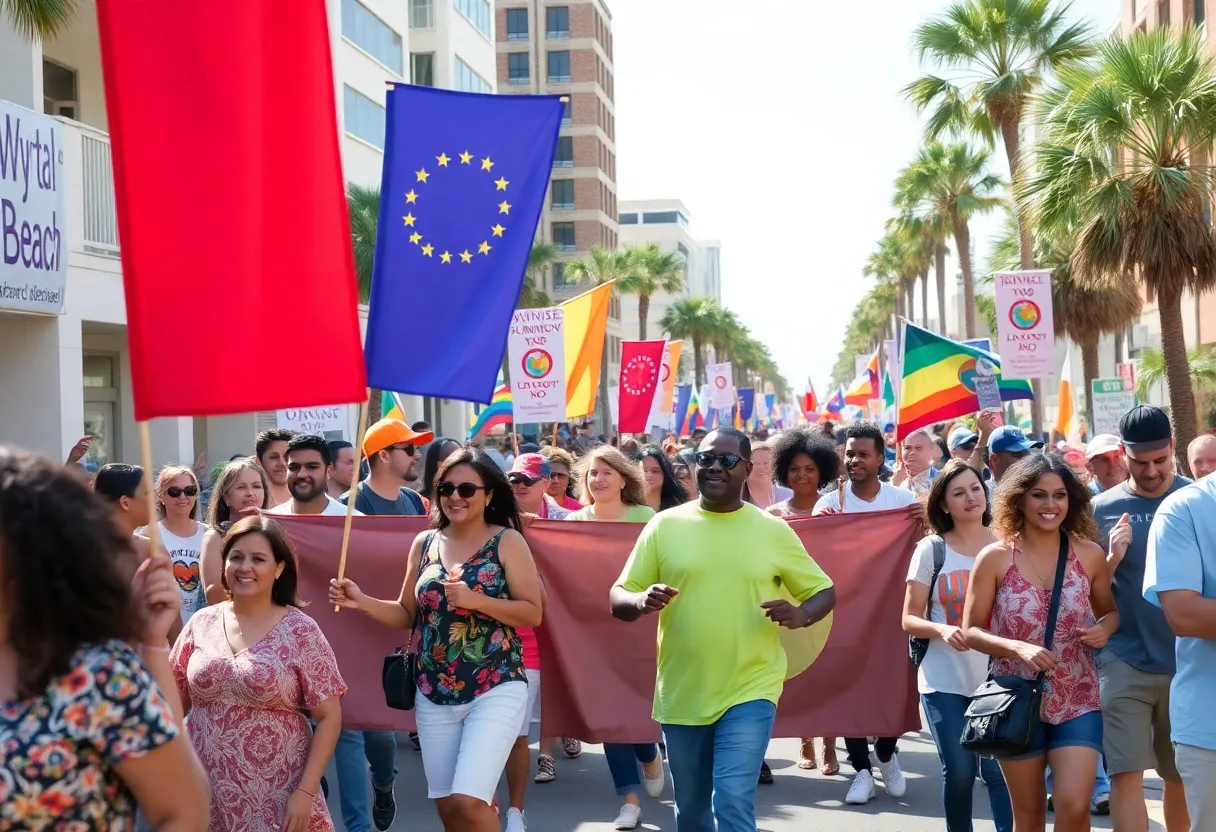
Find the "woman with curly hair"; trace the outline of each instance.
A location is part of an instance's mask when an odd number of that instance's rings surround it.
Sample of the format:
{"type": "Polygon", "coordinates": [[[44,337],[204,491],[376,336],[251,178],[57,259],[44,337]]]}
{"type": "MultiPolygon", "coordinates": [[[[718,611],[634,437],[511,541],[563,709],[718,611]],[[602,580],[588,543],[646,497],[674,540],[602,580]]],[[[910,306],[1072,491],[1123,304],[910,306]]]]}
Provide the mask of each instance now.
{"type": "Polygon", "coordinates": [[[641,450],[641,466],[646,489],[647,504],[656,511],[661,511],[687,502],[688,497],[683,487],[677,479],[669,459],[659,447],[654,445],[646,445],[641,450]]]}
{"type": "Polygon", "coordinates": [[[797,428],[781,432],[773,443],[773,474],[777,483],[793,492],[790,497],[769,507],[769,513],[788,518],[812,516],[822,488],[835,482],[839,476],[840,465],[834,441],[821,431],[804,428],[797,428]]]}
{"type": "Polygon", "coordinates": [[[1018,461],[1003,474],[993,499],[993,527],[997,541],[980,551],[971,574],[964,607],[963,626],[966,646],[992,657],[991,674],[1032,678],[1046,672],[1039,727],[1028,752],[999,760],[1010,794],[1015,828],[1020,832],[1045,830],[1047,807],[1045,771],[1049,764],[1054,774],[1053,798],[1056,829],[1065,832],[1090,829],[1090,798],[1102,745],[1102,721],[1095,653],[1119,627],[1105,554],[1094,541],[1098,531],[1089,509],[1091,495],[1066,462],[1056,454],[1034,454],[1018,461]],[[1062,543],[1066,543],[1064,576],[1051,649],[1044,647],[1048,615],[1062,543]]]}

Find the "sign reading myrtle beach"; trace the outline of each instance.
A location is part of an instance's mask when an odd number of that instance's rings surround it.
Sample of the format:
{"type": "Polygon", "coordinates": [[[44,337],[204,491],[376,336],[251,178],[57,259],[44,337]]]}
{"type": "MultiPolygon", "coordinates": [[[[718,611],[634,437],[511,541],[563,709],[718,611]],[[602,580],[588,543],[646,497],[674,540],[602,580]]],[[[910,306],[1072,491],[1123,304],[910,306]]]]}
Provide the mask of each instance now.
{"type": "Polygon", "coordinates": [[[66,275],[65,183],[61,126],[55,119],[0,100],[0,308],[57,315],[63,310],[66,275]]]}

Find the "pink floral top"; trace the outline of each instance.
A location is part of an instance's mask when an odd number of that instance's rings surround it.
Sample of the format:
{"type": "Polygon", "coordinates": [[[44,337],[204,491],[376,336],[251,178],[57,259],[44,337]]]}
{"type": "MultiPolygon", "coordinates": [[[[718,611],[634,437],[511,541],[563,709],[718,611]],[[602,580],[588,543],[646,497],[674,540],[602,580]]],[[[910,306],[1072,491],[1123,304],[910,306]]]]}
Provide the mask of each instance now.
{"type": "MultiPolygon", "coordinates": [[[[1049,724],[1058,725],[1087,713],[1100,710],[1099,687],[1094,650],[1079,641],[1078,632],[1092,626],[1094,619],[1090,602],[1090,582],[1071,545],[1051,649],[1059,663],[1054,671],[1047,672],[1040,717],[1049,724]]],[[[1038,645],[1044,644],[1051,593],[1028,582],[1018,567],[1020,548],[1015,545],[1013,562],[1002,581],[995,596],[991,619],[991,630],[994,635],[1038,645]]],[[[1029,679],[1038,672],[1025,662],[1015,659],[993,659],[991,669],[993,675],[1011,675],[1029,679]]]]}

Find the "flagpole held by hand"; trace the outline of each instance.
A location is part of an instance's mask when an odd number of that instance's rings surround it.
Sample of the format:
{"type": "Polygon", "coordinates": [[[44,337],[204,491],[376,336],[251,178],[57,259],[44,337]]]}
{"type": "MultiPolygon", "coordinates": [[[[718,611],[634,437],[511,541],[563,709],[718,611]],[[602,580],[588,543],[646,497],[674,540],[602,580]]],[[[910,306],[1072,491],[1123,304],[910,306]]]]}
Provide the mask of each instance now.
{"type": "Polygon", "coordinates": [[[143,478],[149,512],[149,524],[145,527],[150,542],[149,551],[154,556],[160,553],[161,544],[156,504],[157,503],[152,476],[153,464],[149,425],[149,421],[139,421],[137,425],[139,436],[141,452],[141,460],[144,471],[143,478]]]}
{"type": "MultiPolygon", "coordinates": [[[[359,465],[356,464],[354,473],[349,491],[344,522],[337,579],[339,586],[344,579],[350,532],[359,481],[359,465]]],[[[368,394],[360,407],[358,425],[362,426],[366,424],[368,405],[370,398],[370,388],[368,394]]],[[[339,605],[334,605],[334,613],[339,612],[341,608],[339,605]]],[[[362,449],[362,442],[359,446],[360,454],[362,449]]]]}

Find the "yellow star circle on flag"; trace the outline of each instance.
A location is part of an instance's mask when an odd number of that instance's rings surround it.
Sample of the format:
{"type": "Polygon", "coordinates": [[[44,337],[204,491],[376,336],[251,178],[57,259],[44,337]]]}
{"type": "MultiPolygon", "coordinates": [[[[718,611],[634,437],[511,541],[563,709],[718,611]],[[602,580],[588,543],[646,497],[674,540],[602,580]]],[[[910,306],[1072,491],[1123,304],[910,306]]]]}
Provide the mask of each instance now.
{"type": "Polygon", "coordinates": [[[448,166],[450,159],[446,154],[442,153],[436,158],[439,165],[444,167],[448,166]]]}
{"type": "Polygon", "coordinates": [[[452,255],[447,251],[445,251],[440,254],[440,258],[442,263],[447,264],[451,263],[452,255]]]}
{"type": "Polygon", "coordinates": [[[472,255],[467,249],[459,254],[462,262],[466,263],[470,263],[472,259],[472,255]]]}
{"type": "MultiPolygon", "coordinates": [[[[407,237],[411,243],[417,246],[424,257],[432,257],[435,253],[435,246],[430,242],[426,242],[424,236],[417,227],[420,220],[425,224],[425,216],[415,216],[412,211],[403,216],[404,225],[411,228],[413,232],[407,237]]],[[[450,163],[457,157],[462,165],[470,165],[476,156],[467,149],[453,157],[442,151],[435,158],[440,168],[450,168],[450,163]]],[[[417,182],[427,186],[432,175],[424,167],[415,172],[417,182]]],[[[468,247],[456,253],[462,263],[472,263],[475,254],[468,247]]],[[[407,205],[418,205],[420,194],[412,188],[404,194],[407,205]]],[[[495,191],[505,192],[511,183],[501,174],[497,180],[492,180],[495,186],[495,191]]],[[[484,240],[476,246],[476,253],[488,256],[493,248],[488,240],[484,240]]],[[[490,156],[480,158],[482,172],[491,172],[495,164],[490,156]]],[[[501,224],[497,223],[490,228],[493,237],[503,238],[507,229],[501,224]]],[[[453,262],[453,252],[444,249],[438,256],[442,264],[449,264],[453,262]]],[[[499,214],[509,215],[512,205],[505,200],[497,204],[499,214]]],[[[436,186],[443,180],[437,180],[436,186]]]]}
{"type": "Polygon", "coordinates": [[[470,164],[473,157],[467,150],[459,155],[462,164],[470,164]]]}
{"type": "Polygon", "coordinates": [[[478,247],[479,253],[484,254],[488,254],[492,247],[488,243],[488,241],[483,241],[478,247]]]}
{"type": "Polygon", "coordinates": [[[489,157],[481,159],[481,169],[483,170],[490,171],[494,165],[494,164],[489,157]]]}
{"type": "Polygon", "coordinates": [[[497,224],[492,227],[493,236],[502,237],[503,233],[506,229],[501,224],[497,224]]]}

